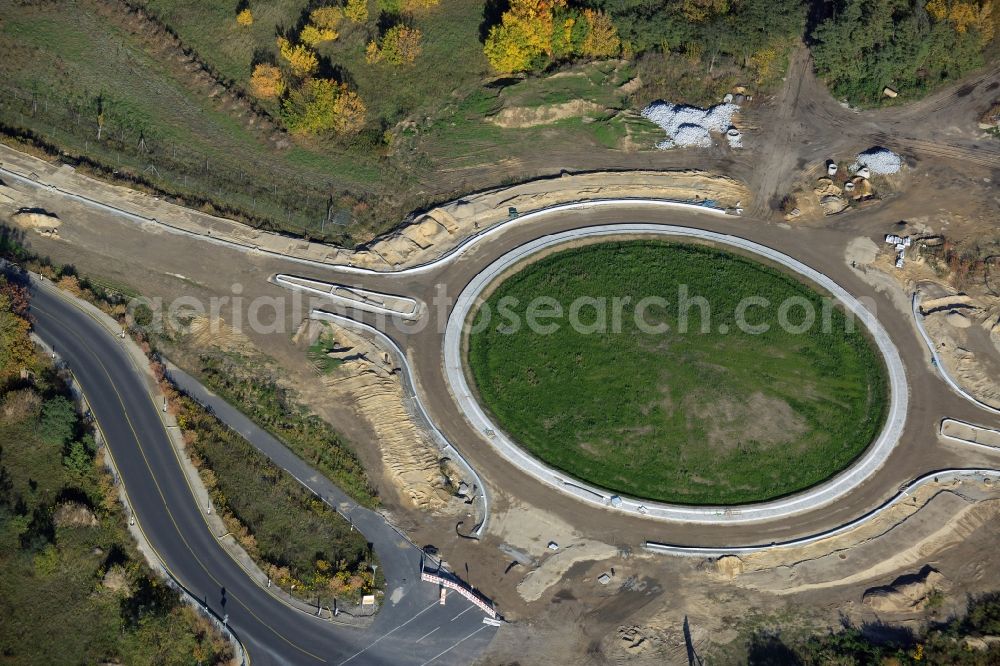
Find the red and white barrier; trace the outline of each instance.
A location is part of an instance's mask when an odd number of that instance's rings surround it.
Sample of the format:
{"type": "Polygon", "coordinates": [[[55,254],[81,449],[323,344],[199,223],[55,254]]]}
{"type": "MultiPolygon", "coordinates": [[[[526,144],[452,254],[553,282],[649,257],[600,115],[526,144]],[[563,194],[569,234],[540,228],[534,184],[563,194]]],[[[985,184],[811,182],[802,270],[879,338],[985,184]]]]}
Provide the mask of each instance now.
{"type": "Polygon", "coordinates": [[[428,582],[436,583],[446,588],[454,590],[466,598],[493,619],[497,618],[497,613],[488,602],[485,601],[472,591],[460,584],[454,581],[426,571],[422,571],[421,580],[428,582]]]}

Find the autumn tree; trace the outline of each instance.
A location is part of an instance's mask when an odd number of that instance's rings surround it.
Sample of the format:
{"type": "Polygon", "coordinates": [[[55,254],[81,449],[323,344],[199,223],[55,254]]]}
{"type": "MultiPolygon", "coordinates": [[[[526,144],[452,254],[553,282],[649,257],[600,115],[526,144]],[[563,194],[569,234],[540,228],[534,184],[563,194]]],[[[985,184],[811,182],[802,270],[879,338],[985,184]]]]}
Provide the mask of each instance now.
{"type": "Polygon", "coordinates": [[[263,99],[272,99],[280,97],[283,93],[285,89],[284,81],[280,70],[273,65],[262,63],[256,66],[252,74],[250,82],[252,93],[257,97],[263,99]]]}
{"type": "Polygon", "coordinates": [[[344,16],[343,10],[338,7],[320,7],[310,12],[310,22],[302,29],[299,38],[302,43],[312,47],[320,43],[336,40],[339,35],[337,29],[344,16]]]}
{"type": "Polygon", "coordinates": [[[367,0],[348,0],[344,10],[345,16],[355,23],[363,23],[367,21],[369,16],[368,4],[367,0]]]}
{"type": "Polygon", "coordinates": [[[729,8],[729,3],[725,0],[682,0],[681,5],[681,12],[686,19],[693,22],[702,22],[719,15],[726,13],[729,8]]]}
{"type": "Polygon", "coordinates": [[[502,15],[500,24],[494,26],[490,29],[484,48],[485,55],[495,70],[501,73],[525,71],[533,68],[537,61],[551,54],[553,49],[554,10],[565,6],[565,0],[512,0],[509,10],[502,15]]]}
{"type": "Polygon", "coordinates": [[[303,78],[311,76],[318,70],[318,59],[315,53],[310,49],[302,44],[292,45],[288,40],[283,37],[278,37],[277,43],[281,57],[286,61],[293,75],[298,78],[303,78]]]}
{"type": "Polygon", "coordinates": [[[993,2],[987,0],[981,3],[950,0],[931,0],[926,6],[928,13],[937,21],[947,21],[951,23],[957,33],[961,35],[971,29],[980,34],[980,41],[984,44],[992,40],[995,33],[995,24],[993,16],[993,2]]]}
{"type": "Polygon", "coordinates": [[[421,40],[422,34],[420,30],[400,24],[389,29],[385,34],[380,43],[373,40],[369,43],[366,54],[366,58],[369,63],[384,62],[395,65],[412,64],[421,52],[421,40]]]}
{"type": "Polygon", "coordinates": [[[621,42],[616,28],[606,13],[586,8],[583,12],[583,17],[587,27],[586,35],[580,47],[580,54],[589,57],[613,57],[621,54],[621,42]]]}
{"type": "Polygon", "coordinates": [[[245,8],[237,14],[236,19],[237,23],[241,26],[246,27],[252,26],[254,19],[252,12],[249,8],[245,8]]]}
{"type": "Polygon", "coordinates": [[[318,28],[322,30],[337,30],[344,17],[344,10],[339,7],[326,6],[315,9],[310,13],[310,22],[318,28]]]}
{"type": "Polygon", "coordinates": [[[343,135],[355,133],[363,126],[366,109],[359,96],[344,85],[328,79],[307,79],[299,88],[291,90],[282,105],[282,115],[289,130],[298,135],[343,135]]]}
{"type": "Polygon", "coordinates": [[[576,56],[595,57],[612,57],[620,54],[622,44],[617,29],[607,13],[591,9],[578,10],[567,8],[565,0],[513,0],[510,9],[501,16],[501,22],[490,30],[483,50],[496,72],[507,73],[536,69],[552,61],[576,56]]]}
{"type": "Polygon", "coordinates": [[[17,374],[21,369],[34,367],[34,346],[29,336],[30,324],[26,318],[17,312],[23,309],[19,304],[27,301],[27,296],[23,289],[9,284],[1,277],[3,290],[0,294],[0,382],[6,382],[17,374]]]}
{"type": "Polygon", "coordinates": [[[338,33],[332,30],[326,29],[321,29],[311,24],[306,24],[300,33],[299,37],[302,43],[310,47],[314,47],[323,42],[333,41],[338,37],[338,33]]]}
{"type": "MultiPolygon", "coordinates": [[[[906,0],[840,0],[834,16],[818,25],[812,36],[812,52],[817,72],[826,80],[835,94],[855,103],[875,104],[881,102],[884,86],[892,86],[902,97],[925,92],[946,81],[957,78],[981,64],[983,57],[983,36],[973,20],[971,9],[959,6],[968,3],[952,0],[934,0],[924,7],[906,0]]],[[[975,16],[979,16],[980,6],[976,5],[975,16]]]]}

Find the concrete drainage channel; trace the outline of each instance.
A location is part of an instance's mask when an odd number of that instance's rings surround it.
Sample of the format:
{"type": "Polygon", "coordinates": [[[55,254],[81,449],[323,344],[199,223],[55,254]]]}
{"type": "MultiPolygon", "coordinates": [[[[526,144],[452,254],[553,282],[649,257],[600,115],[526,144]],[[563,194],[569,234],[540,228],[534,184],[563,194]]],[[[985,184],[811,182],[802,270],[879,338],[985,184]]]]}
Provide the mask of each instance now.
{"type": "Polygon", "coordinates": [[[762,245],[734,236],[687,227],[636,223],[598,226],[558,233],[531,241],[500,257],[477,275],[461,293],[447,323],[443,347],[445,378],[458,405],[469,422],[503,458],[540,482],[589,504],[665,522],[716,524],[749,523],[788,517],[827,505],[849,494],[883,465],[898,442],[906,420],[908,403],[908,386],[901,358],[889,335],[870,311],[829,277],[784,254],[762,245]],[[630,235],[659,236],[680,240],[693,239],[713,242],[747,251],[780,264],[805,277],[837,298],[870,332],[886,364],[890,389],[890,400],[885,427],[859,461],[830,480],[810,489],[783,499],[737,507],[696,507],[654,502],[619,496],[564,474],[527,454],[490,419],[474,397],[465,375],[462,345],[466,321],[486,288],[503,273],[525,258],[544,249],[584,238],[611,238],[630,235]]]}
{"type": "Polygon", "coordinates": [[[986,469],[949,469],[933,472],[918,478],[885,503],[860,517],[850,522],[833,529],[803,538],[766,544],[728,547],[699,547],[674,545],[647,540],[644,544],[644,548],[652,552],[663,554],[699,557],[720,557],[728,555],[743,555],[770,550],[803,546],[841,535],[854,529],[905,500],[920,487],[929,483],[940,483],[950,481],[957,483],[968,481],[992,484],[1000,480],[1000,470],[986,469]]]}

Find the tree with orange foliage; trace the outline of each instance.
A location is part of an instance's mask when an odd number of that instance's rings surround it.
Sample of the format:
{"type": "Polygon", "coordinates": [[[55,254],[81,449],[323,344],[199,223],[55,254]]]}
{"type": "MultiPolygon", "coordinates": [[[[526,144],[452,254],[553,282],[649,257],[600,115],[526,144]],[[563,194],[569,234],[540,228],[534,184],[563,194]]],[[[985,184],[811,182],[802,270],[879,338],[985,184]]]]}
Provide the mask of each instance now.
{"type": "Polygon", "coordinates": [[[261,99],[274,99],[280,97],[283,93],[285,89],[285,84],[280,69],[270,64],[261,63],[256,66],[252,74],[250,82],[252,94],[261,99]]]}

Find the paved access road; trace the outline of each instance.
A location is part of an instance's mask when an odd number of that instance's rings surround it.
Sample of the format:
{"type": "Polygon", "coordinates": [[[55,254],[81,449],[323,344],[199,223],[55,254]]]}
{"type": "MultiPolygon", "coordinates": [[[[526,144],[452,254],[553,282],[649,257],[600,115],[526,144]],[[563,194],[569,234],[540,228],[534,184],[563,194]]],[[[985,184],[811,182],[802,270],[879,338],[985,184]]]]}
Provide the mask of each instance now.
{"type": "MultiPolygon", "coordinates": [[[[371,541],[384,567],[388,584],[385,605],[369,629],[361,629],[335,624],[288,607],[254,582],[224,550],[208,526],[186,480],[151,396],[147,377],[138,370],[117,339],[93,317],[48,285],[32,284],[32,309],[36,333],[57,352],[76,376],[103,431],[126,488],[131,509],[148,540],[170,573],[219,617],[228,617],[228,624],[247,649],[252,664],[351,664],[378,665],[469,664],[492,639],[497,629],[482,623],[483,614],[455,593],[449,594],[446,606],[439,605],[437,586],[419,581],[420,551],[401,537],[376,514],[357,507],[353,512],[354,521],[371,541]]],[[[245,432],[258,447],[267,445],[283,466],[294,469],[319,486],[328,482],[295,458],[280,458],[288,453],[278,442],[265,442],[259,429],[245,432]]],[[[331,484],[322,494],[338,503],[344,499],[331,484]]]]}

